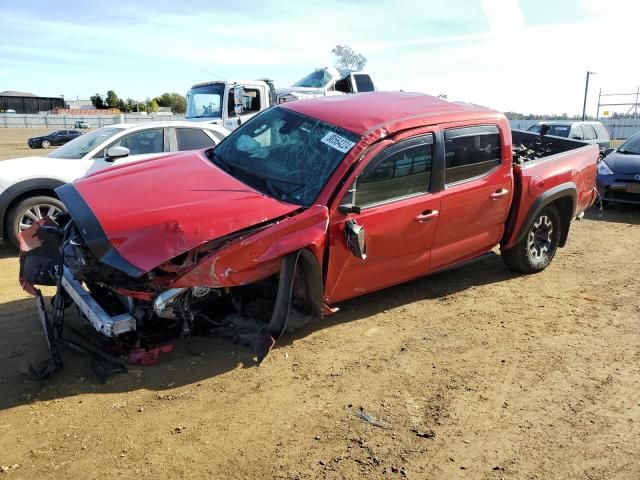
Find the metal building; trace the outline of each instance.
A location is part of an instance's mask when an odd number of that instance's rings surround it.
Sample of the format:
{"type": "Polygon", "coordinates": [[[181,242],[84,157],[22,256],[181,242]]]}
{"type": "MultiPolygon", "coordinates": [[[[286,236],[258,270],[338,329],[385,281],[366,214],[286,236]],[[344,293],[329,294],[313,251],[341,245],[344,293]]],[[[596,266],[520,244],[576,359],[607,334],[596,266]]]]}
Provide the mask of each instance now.
{"type": "Polygon", "coordinates": [[[47,112],[57,108],[65,108],[65,103],[63,97],[39,97],[31,93],[10,91],[0,92],[0,113],[12,110],[19,114],[36,114],[40,112],[47,112]]]}

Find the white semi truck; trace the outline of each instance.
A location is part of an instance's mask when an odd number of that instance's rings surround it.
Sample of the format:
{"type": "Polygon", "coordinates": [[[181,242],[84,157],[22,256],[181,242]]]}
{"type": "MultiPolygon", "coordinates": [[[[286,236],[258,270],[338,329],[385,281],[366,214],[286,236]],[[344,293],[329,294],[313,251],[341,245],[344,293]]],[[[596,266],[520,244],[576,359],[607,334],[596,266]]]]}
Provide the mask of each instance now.
{"type": "Polygon", "coordinates": [[[369,74],[327,67],[317,69],[290,87],[275,89],[273,82],[267,79],[248,81],[216,81],[197,84],[192,87],[187,94],[187,104],[186,119],[218,124],[233,130],[260,111],[277,104],[304,98],[374,91],[375,87],[369,74]]]}

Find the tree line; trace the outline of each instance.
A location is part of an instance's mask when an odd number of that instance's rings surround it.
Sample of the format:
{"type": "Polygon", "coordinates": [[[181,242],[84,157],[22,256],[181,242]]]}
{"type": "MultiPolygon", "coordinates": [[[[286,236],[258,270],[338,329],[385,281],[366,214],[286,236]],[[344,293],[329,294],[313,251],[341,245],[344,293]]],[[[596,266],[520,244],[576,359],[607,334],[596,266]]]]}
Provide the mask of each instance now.
{"type": "Polygon", "coordinates": [[[170,107],[172,112],[179,114],[185,113],[186,109],[186,101],[185,97],[177,93],[166,93],[154,98],[148,98],[144,101],[140,101],[129,98],[125,99],[119,98],[113,90],[109,90],[104,96],[98,93],[90,97],[92,104],[98,109],[116,108],[125,113],[140,112],[146,112],[150,113],[157,112],[160,107],[170,107]]]}

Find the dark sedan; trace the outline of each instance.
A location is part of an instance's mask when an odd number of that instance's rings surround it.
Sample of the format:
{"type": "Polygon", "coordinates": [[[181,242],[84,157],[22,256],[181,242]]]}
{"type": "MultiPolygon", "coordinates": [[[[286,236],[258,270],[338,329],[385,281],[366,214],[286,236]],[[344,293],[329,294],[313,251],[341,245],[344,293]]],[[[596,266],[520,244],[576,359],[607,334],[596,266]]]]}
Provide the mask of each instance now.
{"type": "Polygon", "coordinates": [[[640,132],[628,139],[617,149],[608,154],[598,165],[597,187],[604,202],[616,202],[634,204],[640,204],[640,132]]]}
{"type": "Polygon", "coordinates": [[[42,148],[47,149],[53,146],[60,146],[82,135],[82,132],[75,130],[55,130],[43,136],[29,138],[27,143],[30,148],[42,148]]]}

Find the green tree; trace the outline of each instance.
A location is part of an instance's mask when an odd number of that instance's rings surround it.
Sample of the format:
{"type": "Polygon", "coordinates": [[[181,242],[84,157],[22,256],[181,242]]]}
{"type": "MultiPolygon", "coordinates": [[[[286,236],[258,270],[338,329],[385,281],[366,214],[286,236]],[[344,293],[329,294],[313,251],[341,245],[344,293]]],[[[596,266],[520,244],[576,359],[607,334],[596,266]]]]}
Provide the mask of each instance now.
{"type": "Polygon", "coordinates": [[[120,111],[124,113],[128,113],[127,106],[127,105],[123,99],[118,99],[114,107],[119,109],[120,111]]]}
{"type": "Polygon", "coordinates": [[[185,97],[177,93],[168,93],[166,92],[154,99],[160,107],[170,107],[173,114],[174,113],[184,113],[186,110],[186,101],[185,97]]]}
{"type": "Polygon", "coordinates": [[[129,113],[138,111],[138,102],[130,98],[127,98],[126,103],[126,111],[129,113]]]}
{"type": "Polygon", "coordinates": [[[158,102],[154,99],[153,100],[149,100],[147,103],[147,110],[150,112],[157,112],[159,108],[158,102]]]}
{"type": "Polygon", "coordinates": [[[331,51],[336,57],[336,66],[340,68],[345,68],[354,71],[361,71],[367,63],[367,59],[361,54],[357,54],[349,45],[336,45],[331,51]]]}
{"type": "Polygon", "coordinates": [[[98,93],[94,94],[96,95],[90,97],[92,103],[96,108],[97,109],[102,109],[106,108],[102,96],[98,93]]]}
{"type": "Polygon", "coordinates": [[[109,108],[117,108],[118,104],[118,97],[114,91],[113,90],[109,90],[106,95],[106,103],[109,108]]]}

